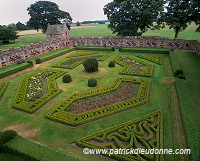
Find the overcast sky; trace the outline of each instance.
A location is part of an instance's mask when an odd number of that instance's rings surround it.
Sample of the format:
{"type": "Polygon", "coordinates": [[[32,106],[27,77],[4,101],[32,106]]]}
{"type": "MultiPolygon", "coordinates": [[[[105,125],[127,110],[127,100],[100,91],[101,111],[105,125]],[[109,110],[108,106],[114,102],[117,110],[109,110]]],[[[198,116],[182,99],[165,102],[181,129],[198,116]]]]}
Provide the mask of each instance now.
{"type": "MultiPolygon", "coordinates": [[[[73,20],[73,22],[91,20],[105,20],[108,18],[104,15],[103,11],[103,7],[108,3],[113,1],[111,0],[48,0],[56,3],[59,7],[59,9],[64,11],[69,12],[73,20]]],[[[0,0],[0,25],[7,25],[11,23],[16,23],[19,21],[23,23],[24,23],[28,21],[30,17],[28,14],[27,7],[39,0],[0,0]]]]}

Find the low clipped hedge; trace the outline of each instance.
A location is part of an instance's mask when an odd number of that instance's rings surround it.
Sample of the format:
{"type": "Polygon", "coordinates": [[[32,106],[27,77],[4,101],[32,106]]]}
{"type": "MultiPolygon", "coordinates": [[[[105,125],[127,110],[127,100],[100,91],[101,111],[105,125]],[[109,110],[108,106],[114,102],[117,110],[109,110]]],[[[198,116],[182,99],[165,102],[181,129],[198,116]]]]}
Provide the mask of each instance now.
{"type": "Polygon", "coordinates": [[[20,83],[14,100],[12,104],[12,107],[16,109],[24,111],[29,113],[33,113],[36,111],[46,103],[62,91],[62,90],[57,88],[57,85],[55,79],[66,73],[63,71],[47,69],[46,70],[42,70],[37,73],[27,77],[23,79],[20,83]],[[49,76],[46,80],[47,88],[47,94],[32,103],[27,101],[25,101],[26,97],[26,92],[28,85],[28,81],[30,78],[39,74],[42,72],[53,72],[53,75],[49,76]]]}
{"type": "Polygon", "coordinates": [[[1,99],[9,83],[7,82],[2,82],[4,83],[0,83],[0,99],[1,99]]]}
{"type": "Polygon", "coordinates": [[[0,146],[1,146],[6,143],[13,139],[17,136],[17,132],[16,132],[12,130],[6,130],[8,131],[4,131],[0,133],[0,146]]]}
{"type": "Polygon", "coordinates": [[[28,68],[32,67],[32,64],[30,63],[25,63],[21,64],[18,64],[20,65],[15,67],[2,72],[0,72],[0,78],[3,78],[10,75],[18,72],[28,68]]]}
{"type": "Polygon", "coordinates": [[[3,145],[2,150],[4,153],[11,154],[18,156],[23,159],[29,161],[61,161],[72,160],[77,161],[78,159],[73,158],[71,155],[57,151],[55,150],[39,144],[37,144],[26,139],[21,137],[22,136],[17,136],[12,140],[8,142],[3,145]]]}
{"type": "MultiPolygon", "coordinates": [[[[137,140],[143,140],[142,142],[143,146],[150,147],[156,149],[162,149],[163,147],[163,120],[162,111],[156,111],[156,112],[146,115],[137,119],[132,120],[110,128],[97,133],[90,136],[87,136],[76,141],[77,145],[83,148],[98,149],[109,149],[109,148],[113,149],[116,147],[119,149],[124,149],[124,145],[120,143],[122,142],[127,142],[127,137],[124,137],[125,134],[136,135],[133,133],[129,133],[128,130],[133,130],[137,123],[140,134],[136,133],[137,139],[134,140],[134,144],[130,144],[126,147],[127,149],[134,148],[141,148],[139,147],[134,147],[137,146],[137,140]],[[144,129],[148,131],[148,137],[144,139],[143,134],[144,136],[144,129]],[[158,119],[156,123],[152,123],[153,117],[158,117],[158,119]],[[145,123],[149,123],[152,124],[150,128],[146,127],[144,127],[145,123]],[[110,147],[103,145],[100,144],[105,141],[106,141],[108,146],[110,147]],[[153,133],[149,131],[151,130],[156,134],[155,138],[154,139],[153,133]],[[95,143],[91,143],[90,141],[95,141],[95,143]],[[157,142],[154,145],[153,142],[157,142]],[[98,142],[100,143],[98,146],[98,142]],[[113,145],[115,142],[115,147],[114,145],[113,145]],[[139,137],[140,139],[137,138],[139,137]]],[[[110,154],[112,155],[104,154],[107,156],[117,160],[140,160],[141,158],[136,155],[128,155],[110,154]]],[[[146,155],[142,155],[145,159],[146,160],[153,160],[158,161],[163,160],[161,155],[150,155],[144,154],[146,155]]],[[[130,142],[130,138],[132,138],[131,135],[128,139],[128,143],[130,142]]]]}
{"type": "Polygon", "coordinates": [[[131,48],[120,48],[119,51],[122,52],[126,52],[141,53],[149,53],[164,54],[169,54],[169,49],[159,50],[161,49],[145,49],[131,48]]]}
{"type": "Polygon", "coordinates": [[[162,57],[158,56],[148,55],[143,55],[145,54],[141,55],[135,55],[138,57],[152,62],[157,64],[162,65],[163,61],[162,63],[162,57]]]}
{"type": "Polygon", "coordinates": [[[118,59],[121,57],[123,57],[119,55],[115,57],[113,61],[118,64],[124,67],[122,69],[119,73],[121,74],[130,75],[142,76],[151,77],[152,75],[153,70],[153,66],[149,64],[144,62],[132,57],[128,56],[126,56],[128,59],[133,60],[141,64],[145,65],[145,67],[144,72],[138,72],[130,71],[131,65],[128,64],[118,59]]]}
{"type": "Polygon", "coordinates": [[[63,60],[57,63],[52,65],[52,67],[61,68],[72,69],[80,65],[84,62],[84,60],[78,61],[70,65],[65,65],[66,62],[74,59],[87,58],[92,58],[97,56],[101,56],[102,57],[97,59],[98,61],[102,61],[106,60],[109,56],[110,55],[96,54],[96,55],[80,56],[70,58],[66,58],[63,60]]]}
{"type": "Polygon", "coordinates": [[[58,50],[52,52],[38,57],[41,61],[41,63],[46,61],[57,57],[65,54],[74,50],[76,49],[72,48],[69,48],[71,49],[65,48],[58,50]]]}
{"type": "Polygon", "coordinates": [[[134,107],[138,106],[145,103],[148,99],[148,95],[150,86],[150,82],[145,80],[141,80],[130,78],[117,78],[107,87],[103,88],[84,93],[77,93],[73,94],[63,101],[56,107],[49,112],[47,113],[46,118],[50,119],[50,120],[65,124],[72,126],[76,126],[95,120],[115,113],[134,107]],[[116,90],[122,81],[132,82],[140,84],[140,85],[137,96],[131,99],[115,104],[110,105],[90,111],[76,115],[70,113],[65,111],[70,107],[71,104],[77,100],[83,99],[94,96],[98,96],[98,95],[116,90]]]}
{"type": "Polygon", "coordinates": [[[75,49],[78,50],[88,50],[101,51],[114,51],[112,47],[90,47],[80,46],[76,46],[75,49]]]}
{"type": "Polygon", "coordinates": [[[191,148],[191,160],[194,161],[198,160],[200,158],[199,143],[199,138],[200,130],[199,126],[200,120],[199,122],[198,112],[197,112],[190,95],[190,92],[187,85],[186,80],[182,79],[177,79],[176,77],[176,89],[177,91],[180,108],[182,118],[186,136],[188,147],[190,150],[191,148]]]}

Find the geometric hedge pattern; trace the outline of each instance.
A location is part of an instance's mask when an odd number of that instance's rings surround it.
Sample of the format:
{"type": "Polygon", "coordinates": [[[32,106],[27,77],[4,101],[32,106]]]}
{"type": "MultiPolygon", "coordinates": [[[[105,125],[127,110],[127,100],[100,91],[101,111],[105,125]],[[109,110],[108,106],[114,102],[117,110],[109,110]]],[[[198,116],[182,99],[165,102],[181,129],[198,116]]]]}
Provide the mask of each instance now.
{"type": "Polygon", "coordinates": [[[120,74],[130,75],[143,76],[150,77],[152,76],[153,66],[143,61],[137,59],[130,56],[121,56],[119,55],[115,57],[113,61],[114,61],[118,64],[124,67],[122,69],[119,73],[120,74]]]}
{"type": "MultiPolygon", "coordinates": [[[[128,149],[139,149],[137,148],[146,149],[162,149],[163,145],[162,141],[163,139],[163,130],[162,115],[162,111],[156,111],[156,112],[146,115],[135,120],[132,120],[113,127],[109,129],[99,132],[90,136],[87,136],[76,141],[76,144],[81,147],[86,148],[86,147],[92,149],[128,149]]],[[[109,155],[107,154],[103,154],[114,159],[121,160],[125,160],[146,161],[144,160],[158,161],[162,160],[162,155],[154,154],[119,154],[117,155],[113,154],[109,155]]]]}
{"type": "Polygon", "coordinates": [[[148,100],[148,96],[150,84],[150,82],[146,80],[142,80],[130,78],[116,78],[110,85],[104,88],[99,89],[84,93],[77,93],[73,94],[67,98],[56,107],[49,112],[47,113],[46,118],[55,121],[72,126],[76,126],[95,120],[115,113],[131,108],[144,104],[148,100]],[[99,95],[109,93],[114,91],[118,89],[119,85],[123,82],[130,82],[134,83],[139,84],[139,88],[135,97],[131,98],[127,100],[112,104],[83,113],[77,114],[75,114],[68,112],[69,108],[71,104],[77,102],[75,101],[86,99],[92,97],[98,97],[99,95]]]}

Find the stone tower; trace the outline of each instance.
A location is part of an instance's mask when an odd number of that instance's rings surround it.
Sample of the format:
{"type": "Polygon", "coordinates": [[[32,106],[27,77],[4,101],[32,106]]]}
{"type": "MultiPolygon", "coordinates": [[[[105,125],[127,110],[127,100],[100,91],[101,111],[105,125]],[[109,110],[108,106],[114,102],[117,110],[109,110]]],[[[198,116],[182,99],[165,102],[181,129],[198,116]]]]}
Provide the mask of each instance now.
{"type": "Polygon", "coordinates": [[[48,24],[47,31],[46,30],[47,41],[51,43],[60,40],[58,41],[66,42],[66,44],[69,44],[70,37],[70,33],[68,28],[67,27],[65,23],[64,24],[60,24],[52,25],[48,24]]]}

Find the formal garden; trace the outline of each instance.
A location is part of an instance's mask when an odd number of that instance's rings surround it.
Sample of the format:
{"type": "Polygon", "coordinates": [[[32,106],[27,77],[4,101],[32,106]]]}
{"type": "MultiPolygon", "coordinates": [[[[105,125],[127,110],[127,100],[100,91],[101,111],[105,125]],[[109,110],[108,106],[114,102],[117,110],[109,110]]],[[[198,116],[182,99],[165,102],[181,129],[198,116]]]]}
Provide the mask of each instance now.
{"type": "Polygon", "coordinates": [[[114,159],[121,160],[189,160],[190,157],[195,160],[198,155],[198,114],[194,111],[199,111],[198,97],[200,86],[196,81],[200,75],[198,70],[200,61],[196,54],[192,52],[179,51],[181,50],[132,48],[128,49],[124,48],[98,47],[73,47],[58,50],[29,60],[23,63],[10,66],[1,69],[0,74],[1,81],[0,86],[0,120],[1,124],[0,143],[1,148],[0,157],[12,160],[70,160],[110,160],[114,159]],[[184,154],[170,155],[147,154],[135,155],[84,155],[82,151],[84,147],[103,149],[127,148],[157,149],[161,148],[168,149],[191,149],[191,155],[184,154]]]}

